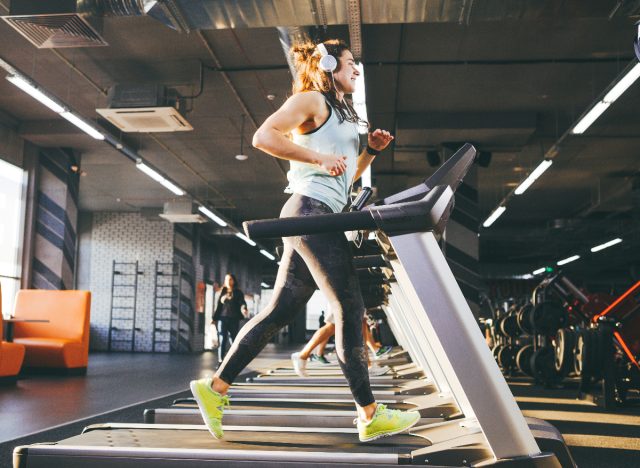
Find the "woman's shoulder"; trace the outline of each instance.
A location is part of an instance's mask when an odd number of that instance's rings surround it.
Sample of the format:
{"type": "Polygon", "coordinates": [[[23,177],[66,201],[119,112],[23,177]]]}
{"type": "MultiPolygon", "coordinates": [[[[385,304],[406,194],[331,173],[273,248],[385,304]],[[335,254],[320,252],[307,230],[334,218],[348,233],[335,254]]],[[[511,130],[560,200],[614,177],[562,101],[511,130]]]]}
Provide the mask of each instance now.
{"type": "Polygon", "coordinates": [[[324,106],[326,101],[323,93],[313,90],[305,91],[293,94],[289,99],[292,104],[299,104],[307,106],[313,105],[318,106],[324,106]]]}

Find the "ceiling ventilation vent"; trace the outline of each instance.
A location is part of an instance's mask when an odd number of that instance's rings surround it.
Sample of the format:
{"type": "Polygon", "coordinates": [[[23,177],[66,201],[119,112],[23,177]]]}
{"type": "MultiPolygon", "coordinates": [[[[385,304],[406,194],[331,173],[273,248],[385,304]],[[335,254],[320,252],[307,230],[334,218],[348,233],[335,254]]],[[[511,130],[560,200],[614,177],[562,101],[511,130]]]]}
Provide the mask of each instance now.
{"type": "MultiPolygon", "coordinates": [[[[149,1],[144,0],[11,0],[9,16],[3,17],[6,22],[34,45],[39,48],[59,48],[105,46],[109,44],[101,37],[102,27],[102,17],[107,16],[140,16],[145,14],[145,6],[149,1]]],[[[151,2],[154,6],[158,2],[151,2]]]]}
{"type": "Polygon", "coordinates": [[[110,89],[108,97],[109,101],[108,108],[96,109],[98,113],[123,132],[143,132],[147,133],[160,132],[190,131],[194,129],[179,111],[184,107],[183,101],[175,91],[160,85],[119,85],[114,86],[110,89]]]}
{"type": "Polygon", "coordinates": [[[208,222],[206,218],[200,214],[196,206],[189,200],[181,201],[172,201],[164,203],[164,211],[159,216],[172,223],[203,223],[208,222]]]}
{"type": "Polygon", "coordinates": [[[4,17],[5,21],[38,48],[58,48],[104,46],[108,45],[102,38],[98,32],[101,28],[101,19],[95,18],[91,21],[78,14],[59,14],[55,15],[29,16],[20,16],[4,17]]]}

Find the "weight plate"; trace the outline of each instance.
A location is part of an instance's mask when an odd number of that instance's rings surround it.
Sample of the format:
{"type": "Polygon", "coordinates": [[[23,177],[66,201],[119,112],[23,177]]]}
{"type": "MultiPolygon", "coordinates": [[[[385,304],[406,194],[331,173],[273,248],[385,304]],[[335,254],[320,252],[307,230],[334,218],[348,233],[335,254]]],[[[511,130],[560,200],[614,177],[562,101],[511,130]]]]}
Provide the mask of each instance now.
{"type": "Polygon", "coordinates": [[[508,345],[501,348],[498,352],[498,363],[504,371],[508,371],[513,370],[516,366],[516,360],[515,360],[518,349],[514,346],[508,345]]]}
{"type": "Polygon", "coordinates": [[[555,357],[554,362],[555,368],[557,372],[564,376],[574,369],[574,363],[575,330],[568,328],[564,328],[557,331],[554,343],[555,357]]]}
{"type": "Polygon", "coordinates": [[[492,352],[494,358],[497,362],[499,351],[505,346],[502,344],[498,344],[493,347],[492,352]]]}
{"type": "Polygon", "coordinates": [[[534,348],[532,344],[529,344],[524,346],[520,349],[516,355],[516,364],[519,370],[526,375],[533,376],[530,360],[534,352],[534,348]]]}
{"type": "Polygon", "coordinates": [[[518,325],[517,317],[515,313],[510,313],[503,318],[500,322],[500,328],[502,333],[506,336],[513,337],[517,337],[520,333],[520,329],[518,325]]]}
{"type": "Polygon", "coordinates": [[[531,325],[531,313],[533,309],[533,305],[529,303],[521,307],[517,314],[517,318],[518,324],[522,332],[529,334],[533,334],[533,329],[531,325]]]}
{"type": "Polygon", "coordinates": [[[554,349],[548,345],[544,347],[540,348],[534,352],[530,359],[530,363],[533,376],[537,381],[545,385],[551,384],[559,380],[561,377],[555,369],[554,361],[555,355],[554,349]]]}

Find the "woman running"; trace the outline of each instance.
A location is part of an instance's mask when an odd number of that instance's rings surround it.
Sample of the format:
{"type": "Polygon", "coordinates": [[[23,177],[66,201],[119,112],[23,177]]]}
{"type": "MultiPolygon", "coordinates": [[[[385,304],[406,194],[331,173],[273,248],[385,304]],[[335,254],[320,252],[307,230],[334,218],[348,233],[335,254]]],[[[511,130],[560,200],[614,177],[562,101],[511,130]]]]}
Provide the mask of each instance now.
{"type": "MultiPolygon", "coordinates": [[[[362,330],[362,321],[365,308],[348,243],[343,232],[283,238],[284,248],[271,301],[268,306],[243,327],[214,377],[191,382],[191,388],[207,426],[214,437],[222,438],[222,411],[229,402],[227,390],[238,374],[249,364],[280,329],[293,321],[296,313],[303,309],[317,287],[326,295],[334,316],[336,352],[339,363],[355,401],[358,415],[357,425],[361,442],[404,432],[419,421],[419,412],[391,410],[375,402],[370,386],[362,330]]],[[[389,132],[378,129],[368,135],[368,146],[359,154],[359,125],[368,124],[359,119],[352,105],[344,96],[354,92],[356,79],[359,75],[353,55],[342,40],[329,40],[317,45],[309,42],[292,46],[297,74],[292,96],[264,122],[254,135],[253,146],[275,157],[290,161],[288,193],[292,194],[282,209],[280,217],[296,217],[341,212],[347,203],[353,182],[357,180],[379,152],[386,148],[393,138],[389,132]]]]}

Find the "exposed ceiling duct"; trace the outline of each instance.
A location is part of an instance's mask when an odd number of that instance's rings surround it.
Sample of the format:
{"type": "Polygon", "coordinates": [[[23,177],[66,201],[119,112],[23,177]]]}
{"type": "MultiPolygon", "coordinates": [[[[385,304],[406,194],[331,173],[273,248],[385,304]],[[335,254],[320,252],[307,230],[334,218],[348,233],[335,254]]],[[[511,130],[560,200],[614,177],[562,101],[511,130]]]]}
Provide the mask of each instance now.
{"type": "MultiPolygon", "coordinates": [[[[236,28],[296,27],[350,24],[350,38],[357,48],[359,44],[359,28],[353,28],[357,24],[414,23],[471,23],[479,21],[553,19],[570,13],[575,17],[595,17],[601,14],[601,9],[576,1],[564,2],[532,0],[509,2],[502,0],[487,0],[483,2],[472,2],[468,0],[368,0],[364,3],[357,0],[319,0],[301,1],[281,0],[150,0],[11,0],[10,14],[3,19],[38,48],[103,46],[108,44],[101,36],[103,18],[109,16],[150,16],[178,31],[206,30],[236,28]]],[[[636,2],[619,2],[623,5],[611,12],[611,16],[636,15],[640,8],[636,2]]]]}
{"type": "Polygon", "coordinates": [[[103,18],[118,16],[150,16],[175,29],[187,32],[191,30],[189,21],[183,16],[181,8],[177,2],[149,0],[49,0],[45,1],[31,0],[12,0],[10,4],[9,15],[2,18],[12,27],[38,48],[62,48],[104,46],[109,45],[101,35],[103,18]]]}
{"type": "MultiPolygon", "coordinates": [[[[409,23],[472,23],[476,21],[552,19],[569,14],[574,17],[595,17],[610,12],[606,4],[596,8],[591,4],[578,0],[563,2],[552,0],[525,0],[517,2],[506,2],[502,0],[487,0],[480,2],[465,0],[368,0],[364,2],[353,0],[318,0],[302,1],[280,0],[166,0],[158,2],[168,8],[178,11],[191,29],[209,29],[305,26],[348,24],[354,19],[355,7],[360,2],[360,20],[364,24],[409,23]]],[[[638,5],[619,8],[618,14],[637,14],[638,5]]]]}

